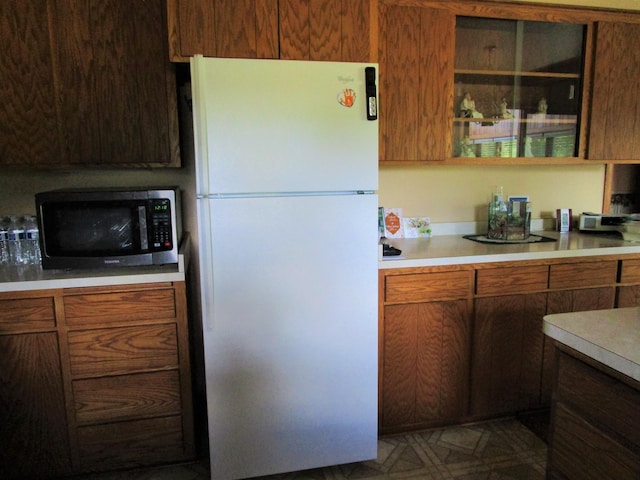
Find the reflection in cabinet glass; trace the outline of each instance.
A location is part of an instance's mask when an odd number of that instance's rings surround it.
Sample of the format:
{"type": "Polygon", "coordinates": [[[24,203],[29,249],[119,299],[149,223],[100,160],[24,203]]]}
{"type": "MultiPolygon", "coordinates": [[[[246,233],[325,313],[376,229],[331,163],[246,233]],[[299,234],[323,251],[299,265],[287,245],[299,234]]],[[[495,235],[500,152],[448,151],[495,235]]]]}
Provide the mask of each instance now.
{"type": "Polygon", "coordinates": [[[458,157],[576,157],[581,97],[585,25],[466,17],[456,18],[456,39],[453,138],[453,155],[458,157]]]}

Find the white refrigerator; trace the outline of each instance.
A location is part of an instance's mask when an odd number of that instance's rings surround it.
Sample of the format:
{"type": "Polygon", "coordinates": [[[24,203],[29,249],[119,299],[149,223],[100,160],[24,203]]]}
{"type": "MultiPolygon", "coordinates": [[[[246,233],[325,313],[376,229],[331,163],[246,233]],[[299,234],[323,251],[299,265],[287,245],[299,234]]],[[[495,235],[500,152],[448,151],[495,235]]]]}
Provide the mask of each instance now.
{"type": "Polygon", "coordinates": [[[199,256],[211,477],[217,480],[244,478],[372,459],[377,455],[377,341],[378,183],[378,128],[375,98],[375,64],[205,58],[196,55],[191,61],[195,146],[199,256]]]}

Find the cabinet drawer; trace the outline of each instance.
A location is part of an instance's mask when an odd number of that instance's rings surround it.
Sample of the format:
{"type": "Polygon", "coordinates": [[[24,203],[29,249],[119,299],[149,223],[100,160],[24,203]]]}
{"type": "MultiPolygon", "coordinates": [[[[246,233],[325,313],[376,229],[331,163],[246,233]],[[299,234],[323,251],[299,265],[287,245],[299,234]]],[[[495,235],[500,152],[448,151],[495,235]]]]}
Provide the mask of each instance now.
{"type": "Polygon", "coordinates": [[[602,425],[624,438],[628,442],[640,447],[640,431],[638,427],[640,423],[640,391],[569,355],[560,352],[558,356],[558,366],[557,397],[559,401],[573,404],[585,418],[595,424],[602,425]]]}
{"type": "Polygon", "coordinates": [[[476,293],[479,295],[498,295],[514,293],[528,293],[546,289],[548,280],[548,267],[543,265],[538,266],[508,267],[501,268],[483,269],[477,271],[476,286],[476,293]]]}
{"type": "Polygon", "coordinates": [[[640,283],[640,259],[635,259],[631,260],[623,260],[622,263],[620,283],[640,283]]]}
{"type": "Polygon", "coordinates": [[[75,331],[69,332],[68,338],[71,372],[74,377],[84,377],[114,375],[136,372],[152,369],[174,367],[178,366],[178,359],[176,325],[172,324],[162,325],[117,328],[75,331]]]}
{"type": "Polygon", "coordinates": [[[6,332],[41,329],[50,329],[55,327],[55,310],[53,297],[48,297],[44,298],[36,298],[14,299],[4,300],[0,301],[0,333],[6,332]]]}
{"type": "Polygon", "coordinates": [[[82,427],[78,427],[78,442],[80,454],[80,463],[85,468],[114,467],[123,468],[169,462],[185,458],[181,417],[171,417],[150,419],[82,427]]]}
{"type": "Polygon", "coordinates": [[[174,289],[166,289],[105,293],[65,296],[64,300],[66,321],[68,325],[73,326],[122,322],[138,320],[165,318],[174,318],[176,314],[176,305],[174,289]]]}
{"type": "Polygon", "coordinates": [[[553,289],[574,288],[588,287],[589,286],[611,285],[616,283],[617,269],[617,261],[606,261],[579,263],[551,265],[550,269],[549,282],[549,288],[553,289]]]}
{"type": "Polygon", "coordinates": [[[82,425],[130,420],[143,417],[177,415],[181,412],[179,371],[164,371],[158,372],[79,380],[73,381],[73,387],[77,424],[82,425]]]}
{"type": "Polygon", "coordinates": [[[439,272],[420,274],[413,274],[393,276],[387,276],[385,280],[385,301],[390,303],[399,302],[419,302],[437,300],[449,300],[469,297],[472,293],[472,271],[457,271],[455,272],[439,272]]]}

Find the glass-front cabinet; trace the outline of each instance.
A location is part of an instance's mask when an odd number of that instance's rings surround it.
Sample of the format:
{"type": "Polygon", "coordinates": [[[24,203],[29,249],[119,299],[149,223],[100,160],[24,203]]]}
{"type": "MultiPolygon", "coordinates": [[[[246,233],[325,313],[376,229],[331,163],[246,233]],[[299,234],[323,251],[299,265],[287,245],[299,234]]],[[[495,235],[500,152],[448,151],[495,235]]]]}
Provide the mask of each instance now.
{"type": "Polygon", "coordinates": [[[581,95],[583,85],[585,25],[575,24],[456,16],[455,33],[454,98],[452,153],[455,157],[577,157],[580,127],[581,95]]]}

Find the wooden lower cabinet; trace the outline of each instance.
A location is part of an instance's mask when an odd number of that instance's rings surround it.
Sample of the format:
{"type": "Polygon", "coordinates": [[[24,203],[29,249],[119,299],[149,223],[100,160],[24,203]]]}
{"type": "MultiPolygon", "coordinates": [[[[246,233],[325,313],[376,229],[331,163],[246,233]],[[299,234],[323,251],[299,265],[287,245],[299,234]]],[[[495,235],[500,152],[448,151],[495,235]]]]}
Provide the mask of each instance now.
{"type": "MultiPolygon", "coordinates": [[[[55,332],[0,335],[0,351],[2,355],[0,364],[0,468],[3,478],[40,478],[71,473],[71,457],[62,374],[59,358],[58,336],[55,332]]],[[[0,305],[0,317],[3,309],[0,305]]]]}
{"type": "Polygon", "coordinates": [[[0,294],[0,349],[5,355],[0,363],[1,417],[10,421],[0,424],[0,467],[11,478],[46,478],[60,475],[100,471],[190,460],[195,457],[185,285],[182,281],[133,285],[49,290],[39,292],[0,294]],[[25,325],[27,319],[37,331],[31,334],[25,325]]]}
{"type": "Polygon", "coordinates": [[[454,420],[465,414],[467,407],[468,350],[469,338],[469,312],[466,300],[435,302],[406,305],[393,305],[385,308],[385,333],[383,345],[384,355],[382,374],[383,392],[381,418],[381,431],[386,432],[401,428],[409,428],[436,424],[448,420],[454,420]]]}
{"type": "Polygon", "coordinates": [[[421,273],[387,277],[385,283],[387,289],[384,298],[388,304],[383,306],[383,315],[380,362],[381,391],[380,400],[380,431],[384,433],[420,428],[452,422],[466,414],[468,407],[469,348],[470,339],[471,303],[469,298],[471,291],[471,272],[467,271],[421,273]],[[398,303],[404,300],[412,303],[398,303]]]}
{"type": "Polygon", "coordinates": [[[475,299],[473,350],[472,359],[471,414],[477,416],[484,416],[505,414],[537,408],[541,406],[540,393],[543,347],[542,321],[546,311],[547,293],[535,293],[475,299]]]}
{"type": "Polygon", "coordinates": [[[548,408],[551,403],[554,355],[553,345],[542,332],[543,317],[547,314],[614,308],[618,290],[618,306],[637,289],[640,298],[640,279],[640,259],[628,256],[601,257],[502,263],[380,270],[380,395],[379,423],[381,433],[393,433],[498,416],[511,415],[548,408]]]}

